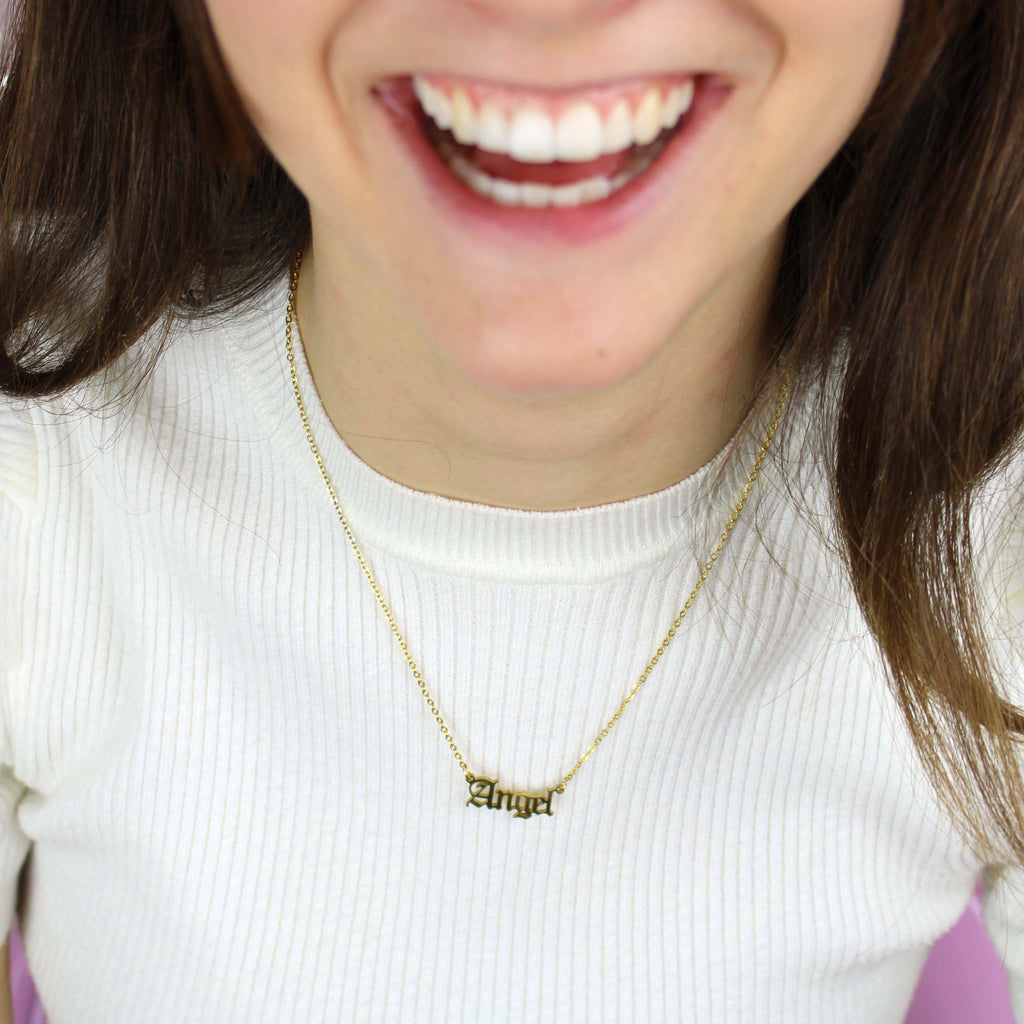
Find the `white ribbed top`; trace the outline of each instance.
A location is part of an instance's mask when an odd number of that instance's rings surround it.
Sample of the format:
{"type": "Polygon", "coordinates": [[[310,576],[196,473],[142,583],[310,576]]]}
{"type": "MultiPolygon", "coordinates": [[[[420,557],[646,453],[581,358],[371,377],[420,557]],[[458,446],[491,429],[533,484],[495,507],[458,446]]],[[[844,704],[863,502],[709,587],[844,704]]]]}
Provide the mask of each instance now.
{"type": "MultiPolygon", "coordinates": [[[[0,523],[6,546],[0,581],[0,927],[8,927],[23,861],[25,953],[51,1024],[394,1022],[469,1024],[698,1021],[702,1024],[894,1024],[903,1018],[931,944],[961,916],[982,869],[933,799],[838,559],[827,544],[827,492],[799,399],[725,551],[666,655],[616,726],[546,815],[517,820],[509,812],[467,807],[467,786],[354,559],[303,435],[284,360],[284,280],[253,310],[231,321],[182,331],[131,408],[101,410],[94,399],[0,411],[0,523]]],[[[300,353],[300,376],[315,435],[355,531],[449,728],[472,770],[518,790],[543,793],[561,779],[620,704],[688,595],[747,477],[764,425],[688,479],[660,493],[600,508],[548,513],[503,510],[416,493],[379,475],[350,453],[325,416],[300,353]]],[[[1010,969],[1024,976],[1024,901],[989,891],[985,912],[1010,969]]],[[[1020,620],[1019,581],[1000,591],[1004,618],[1020,620]]],[[[1017,1012],[1024,1020],[1024,987],[1013,983],[1017,1012]]]]}

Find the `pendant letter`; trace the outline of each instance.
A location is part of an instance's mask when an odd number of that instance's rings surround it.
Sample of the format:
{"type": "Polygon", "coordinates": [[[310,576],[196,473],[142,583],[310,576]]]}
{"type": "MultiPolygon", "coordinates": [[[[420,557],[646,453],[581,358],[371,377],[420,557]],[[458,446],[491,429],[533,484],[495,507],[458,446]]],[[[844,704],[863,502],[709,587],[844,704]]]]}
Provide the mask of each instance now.
{"type": "Polygon", "coordinates": [[[517,818],[528,818],[536,814],[545,814],[553,817],[551,806],[556,790],[550,790],[546,796],[504,791],[497,789],[499,781],[475,776],[468,778],[470,796],[466,805],[496,809],[505,809],[514,812],[513,816],[517,818]]]}
{"type": "Polygon", "coordinates": [[[479,777],[473,777],[469,782],[470,797],[466,804],[481,807],[494,807],[491,801],[497,784],[496,780],[491,780],[479,777]]]}

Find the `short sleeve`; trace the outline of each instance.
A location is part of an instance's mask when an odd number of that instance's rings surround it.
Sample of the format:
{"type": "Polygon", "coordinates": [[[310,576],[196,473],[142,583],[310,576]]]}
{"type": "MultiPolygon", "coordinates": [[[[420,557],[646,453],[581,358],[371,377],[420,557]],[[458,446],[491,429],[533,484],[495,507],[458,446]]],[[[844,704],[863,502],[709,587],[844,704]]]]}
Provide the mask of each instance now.
{"type": "MultiPolygon", "coordinates": [[[[998,680],[1003,688],[1003,696],[1020,709],[1024,709],[1024,458],[1019,457],[986,489],[980,516],[976,523],[979,602],[998,680]]],[[[982,904],[982,916],[996,951],[1006,969],[1011,1003],[1016,1020],[1024,1022],[1024,866],[1010,866],[997,879],[988,874],[985,879],[982,904]]],[[[1024,741],[1020,740],[1021,760],[1024,766],[1024,741]]]]}
{"type": "Polygon", "coordinates": [[[27,415],[0,403],[0,542],[3,546],[0,561],[0,936],[7,937],[14,915],[19,874],[31,845],[18,824],[17,807],[27,788],[15,778],[13,767],[14,753],[9,730],[9,683],[23,656],[24,634],[24,587],[28,539],[37,503],[38,452],[34,429],[27,415]]]}

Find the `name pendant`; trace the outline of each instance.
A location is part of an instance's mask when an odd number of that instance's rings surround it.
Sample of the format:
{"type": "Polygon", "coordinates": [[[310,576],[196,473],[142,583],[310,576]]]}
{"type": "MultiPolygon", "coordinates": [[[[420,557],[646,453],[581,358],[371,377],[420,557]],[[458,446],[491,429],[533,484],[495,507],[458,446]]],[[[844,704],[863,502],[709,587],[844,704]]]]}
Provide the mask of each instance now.
{"type": "Polygon", "coordinates": [[[494,809],[504,809],[512,812],[515,818],[528,818],[534,815],[545,814],[553,817],[551,805],[557,790],[549,790],[546,796],[514,792],[509,792],[498,789],[499,781],[469,775],[468,780],[470,795],[466,805],[494,809]]]}

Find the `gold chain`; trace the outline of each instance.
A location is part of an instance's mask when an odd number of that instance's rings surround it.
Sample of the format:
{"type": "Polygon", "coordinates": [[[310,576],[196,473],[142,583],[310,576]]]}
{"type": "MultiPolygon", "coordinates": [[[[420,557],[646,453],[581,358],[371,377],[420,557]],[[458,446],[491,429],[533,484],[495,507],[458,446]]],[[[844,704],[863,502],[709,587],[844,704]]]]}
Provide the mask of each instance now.
{"type": "Polygon", "coordinates": [[[497,791],[497,781],[475,776],[460,753],[426,685],[387,603],[362,553],[338,498],[314,437],[299,386],[292,339],[296,296],[302,253],[293,262],[286,318],[286,348],[292,385],[307,440],[338,517],[359,564],[442,733],[470,785],[470,804],[498,809],[502,806],[502,797],[506,798],[507,809],[524,818],[540,813],[551,814],[550,804],[555,793],[563,794],[567,784],[607,735],[629,705],[665,652],[708,577],[731,533],[753,488],[776,432],[788,395],[789,377],[784,378],[776,407],[753,467],[731,514],[692,591],[640,676],[612,717],[565,777],[545,796],[497,791]]]}

